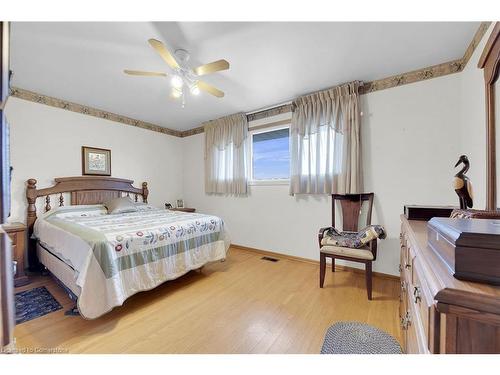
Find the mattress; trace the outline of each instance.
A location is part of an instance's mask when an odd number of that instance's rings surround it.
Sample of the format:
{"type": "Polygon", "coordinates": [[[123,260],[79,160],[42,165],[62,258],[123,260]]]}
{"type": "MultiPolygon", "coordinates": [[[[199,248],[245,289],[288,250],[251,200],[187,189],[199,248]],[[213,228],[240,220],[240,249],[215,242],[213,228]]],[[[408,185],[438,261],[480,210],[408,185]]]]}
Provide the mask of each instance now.
{"type": "MultiPolygon", "coordinates": [[[[138,292],[151,289],[168,280],[174,279],[209,262],[225,259],[229,244],[229,240],[222,220],[216,216],[165,210],[146,205],[137,205],[138,211],[118,214],[108,214],[104,206],[99,205],[59,207],[44,214],[35,222],[34,235],[41,245],[66,264],[73,270],[72,278],[80,293],[77,303],[81,316],[88,319],[94,319],[122,304],[129,297],[138,292]]],[[[70,282],[66,273],[63,283],[70,282]]]]}

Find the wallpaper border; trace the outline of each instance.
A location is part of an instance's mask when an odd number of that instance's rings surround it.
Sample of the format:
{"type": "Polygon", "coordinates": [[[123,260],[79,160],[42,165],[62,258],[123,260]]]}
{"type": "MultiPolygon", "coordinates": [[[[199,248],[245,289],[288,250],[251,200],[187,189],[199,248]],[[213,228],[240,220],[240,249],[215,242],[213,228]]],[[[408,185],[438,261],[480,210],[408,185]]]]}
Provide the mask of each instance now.
{"type": "Polygon", "coordinates": [[[126,125],[132,126],[169,135],[179,137],[181,136],[181,132],[176,130],[169,129],[155,124],[136,119],[103,110],[57,98],[16,87],[12,87],[10,92],[11,96],[21,99],[62,109],[111,121],[126,125]]]}
{"type": "Polygon", "coordinates": [[[485,34],[492,22],[481,22],[481,23],[473,38],[469,44],[462,58],[439,64],[404,73],[369,82],[364,82],[364,86],[360,89],[360,93],[364,94],[417,82],[439,77],[460,72],[464,69],[477,46],[485,34]]]}

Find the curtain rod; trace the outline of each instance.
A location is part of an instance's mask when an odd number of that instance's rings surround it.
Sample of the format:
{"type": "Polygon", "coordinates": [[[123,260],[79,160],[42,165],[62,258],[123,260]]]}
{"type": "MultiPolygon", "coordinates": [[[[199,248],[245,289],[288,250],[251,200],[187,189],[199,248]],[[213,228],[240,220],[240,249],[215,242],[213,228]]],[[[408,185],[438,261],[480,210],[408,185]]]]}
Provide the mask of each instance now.
{"type": "Polygon", "coordinates": [[[291,112],[292,107],[292,103],[287,103],[289,104],[283,104],[278,106],[274,106],[267,109],[262,110],[250,113],[251,114],[246,114],[247,120],[248,122],[253,121],[259,120],[260,119],[278,115],[281,114],[291,112]]]}
{"type": "MultiPolygon", "coordinates": [[[[245,113],[248,122],[254,121],[265,118],[274,116],[285,113],[288,113],[292,111],[293,101],[288,101],[281,104],[276,105],[261,109],[245,113]]],[[[201,133],[205,130],[203,124],[202,126],[189,130],[185,131],[181,133],[181,137],[185,137],[201,133]]],[[[364,85],[363,81],[358,81],[360,87],[363,87],[364,85]]],[[[316,92],[320,92],[324,90],[319,90],[312,93],[306,94],[302,96],[310,95],[316,92]]],[[[334,86],[325,90],[328,90],[334,87],[341,86],[346,83],[334,86]]]]}
{"type": "MultiPolygon", "coordinates": [[[[264,118],[273,116],[284,113],[291,112],[293,100],[291,100],[280,104],[265,108],[245,113],[247,116],[247,121],[253,121],[264,118]]],[[[308,94],[302,95],[303,96],[311,95],[315,93],[331,89],[335,87],[346,85],[351,82],[341,84],[322,90],[318,90],[308,94]]],[[[364,86],[364,81],[357,81],[360,88],[364,86]]]]}
{"type": "Polygon", "coordinates": [[[258,110],[249,111],[244,114],[248,115],[246,116],[261,112],[274,109],[275,108],[280,107],[284,105],[288,105],[292,103],[293,101],[294,100],[289,100],[284,102],[270,106],[265,107],[257,109],[258,110]]]}

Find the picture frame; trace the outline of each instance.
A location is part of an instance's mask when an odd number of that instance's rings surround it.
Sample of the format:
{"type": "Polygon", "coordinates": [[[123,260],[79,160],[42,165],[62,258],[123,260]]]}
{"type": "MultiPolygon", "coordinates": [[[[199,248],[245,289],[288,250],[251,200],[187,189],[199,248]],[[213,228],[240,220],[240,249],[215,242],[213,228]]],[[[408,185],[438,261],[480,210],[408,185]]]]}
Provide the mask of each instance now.
{"type": "Polygon", "coordinates": [[[184,203],[183,199],[177,199],[177,208],[184,208],[184,203]]]}
{"type": "Polygon", "coordinates": [[[106,149],[86,146],[82,146],[82,175],[109,176],[111,176],[111,149],[106,149]]]}

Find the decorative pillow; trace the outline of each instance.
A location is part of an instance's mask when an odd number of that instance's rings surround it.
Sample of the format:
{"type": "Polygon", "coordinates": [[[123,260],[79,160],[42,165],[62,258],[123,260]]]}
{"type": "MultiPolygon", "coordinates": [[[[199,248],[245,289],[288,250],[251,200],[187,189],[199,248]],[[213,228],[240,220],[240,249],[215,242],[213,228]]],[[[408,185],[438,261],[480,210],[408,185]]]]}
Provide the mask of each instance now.
{"type": "Polygon", "coordinates": [[[137,212],[137,207],[129,196],[125,197],[116,198],[104,203],[104,205],[107,209],[109,214],[115,214],[131,212],[137,212]]]}
{"type": "Polygon", "coordinates": [[[157,207],[150,205],[146,203],[140,202],[134,202],[134,204],[137,209],[137,211],[144,211],[155,210],[159,210],[157,207]]]}
{"type": "Polygon", "coordinates": [[[358,235],[363,245],[377,238],[384,239],[386,238],[386,233],[384,227],[380,225],[371,225],[364,228],[360,231],[359,230],[358,235]]]}
{"type": "Polygon", "coordinates": [[[330,228],[326,233],[321,243],[322,245],[337,246],[341,247],[358,248],[362,247],[361,241],[357,237],[357,232],[340,232],[334,228],[330,228]]]}
{"type": "Polygon", "coordinates": [[[335,246],[353,248],[360,248],[372,240],[378,238],[382,239],[386,238],[385,229],[379,225],[370,225],[357,232],[341,232],[334,228],[330,228],[326,233],[321,243],[323,245],[335,246]]]}
{"type": "Polygon", "coordinates": [[[454,209],[451,214],[449,218],[466,219],[500,219],[500,215],[499,211],[495,210],[491,211],[472,209],[454,209]]]}

